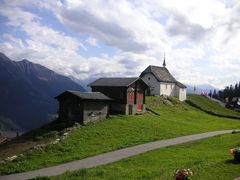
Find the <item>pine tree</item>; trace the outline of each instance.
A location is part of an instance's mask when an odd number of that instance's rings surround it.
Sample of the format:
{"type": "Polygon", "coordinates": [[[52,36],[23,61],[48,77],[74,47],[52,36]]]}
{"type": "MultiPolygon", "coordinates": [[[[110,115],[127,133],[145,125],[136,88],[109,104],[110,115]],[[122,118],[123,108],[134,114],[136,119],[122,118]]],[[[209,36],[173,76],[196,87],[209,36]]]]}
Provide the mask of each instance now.
{"type": "Polygon", "coordinates": [[[230,101],[233,97],[234,95],[234,90],[232,85],[230,85],[229,92],[230,101]]]}
{"type": "Polygon", "coordinates": [[[208,96],[212,97],[212,91],[211,89],[208,95],[208,96]]]}
{"type": "Polygon", "coordinates": [[[240,83],[239,81],[238,90],[237,96],[240,97],[240,83]]]}
{"type": "Polygon", "coordinates": [[[218,95],[221,100],[225,99],[224,98],[223,93],[224,92],[220,90],[219,92],[218,90],[218,95]]]}
{"type": "MultiPolygon", "coordinates": [[[[218,92],[218,98],[224,99],[228,97],[231,102],[231,99],[234,97],[240,97],[240,82],[238,83],[236,83],[234,87],[232,85],[228,86],[223,90],[218,92]]],[[[213,94],[214,96],[214,93],[213,94]]]]}
{"type": "Polygon", "coordinates": [[[237,97],[238,95],[238,91],[239,87],[238,89],[238,83],[236,83],[234,89],[234,96],[237,97]]]}
{"type": "Polygon", "coordinates": [[[230,93],[229,86],[228,86],[223,90],[223,94],[224,100],[225,98],[230,96],[229,91],[230,93]]]}
{"type": "Polygon", "coordinates": [[[218,97],[216,89],[214,89],[212,97],[216,99],[218,99],[218,97]]]}

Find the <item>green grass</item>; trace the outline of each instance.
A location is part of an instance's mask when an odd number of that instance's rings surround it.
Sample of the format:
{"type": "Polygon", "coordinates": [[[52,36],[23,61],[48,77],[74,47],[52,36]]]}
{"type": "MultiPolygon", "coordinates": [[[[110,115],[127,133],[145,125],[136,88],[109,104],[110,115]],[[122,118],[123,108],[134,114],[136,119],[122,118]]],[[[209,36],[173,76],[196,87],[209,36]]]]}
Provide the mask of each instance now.
{"type": "Polygon", "coordinates": [[[240,145],[240,134],[227,134],[206,139],[169,147],[155,150],[135,156],[110,164],[89,169],[85,169],[72,172],[68,172],[56,177],[51,177],[52,180],[65,179],[149,179],[172,180],[174,170],[178,168],[190,168],[195,171],[196,175],[191,178],[194,180],[231,180],[236,177],[240,176],[240,163],[234,162],[229,150],[232,147],[240,145]]]}
{"type": "Polygon", "coordinates": [[[186,135],[218,130],[229,129],[240,129],[240,121],[231,119],[221,118],[209,115],[193,108],[185,103],[180,102],[173,98],[172,97],[173,106],[163,105],[159,97],[149,97],[147,100],[147,104],[152,106],[153,110],[160,112],[160,116],[153,115],[149,114],[132,116],[115,116],[110,119],[87,125],[75,131],[65,140],[59,144],[50,146],[44,150],[37,150],[27,156],[20,158],[15,161],[0,166],[0,174],[6,174],[26,171],[58,164],[106,152],[148,142],[153,141],[186,135]]]}
{"type": "Polygon", "coordinates": [[[234,111],[230,109],[225,108],[221,106],[216,102],[212,101],[206,97],[198,95],[194,95],[192,94],[187,96],[188,100],[201,107],[202,109],[214,112],[218,114],[225,115],[236,116],[240,116],[240,113],[236,111],[234,111]]]}

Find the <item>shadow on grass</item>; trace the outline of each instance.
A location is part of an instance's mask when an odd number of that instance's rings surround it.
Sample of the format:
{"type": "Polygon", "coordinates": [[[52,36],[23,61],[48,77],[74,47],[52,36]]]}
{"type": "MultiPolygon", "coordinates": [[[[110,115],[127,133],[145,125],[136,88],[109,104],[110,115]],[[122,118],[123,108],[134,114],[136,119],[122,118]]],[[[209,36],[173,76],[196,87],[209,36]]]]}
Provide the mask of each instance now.
{"type": "Polygon", "coordinates": [[[36,177],[28,180],[50,180],[50,178],[46,176],[38,176],[36,177]]]}
{"type": "Polygon", "coordinates": [[[24,145],[24,144],[28,144],[29,146],[29,148],[39,142],[47,140],[52,138],[56,138],[59,132],[65,129],[65,128],[72,127],[74,123],[69,123],[63,122],[58,119],[55,119],[49,123],[44,125],[43,126],[25,133],[18,137],[11,139],[11,140],[4,143],[0,144],[0,154],[1,156],[1,151],[10,148],[10,149],[15,147],[12,147],[17,144],[24,145]],[[31,143],[29,142],[32,142],[32,145],[30,145],[31,143]]]}
{"type": "Polygon", "coordinates": [[[230,160],[226,160],[225,163],[228,164],[240,164],[240,161],[239,161],[232,159],[228,159],[230,160]]]}

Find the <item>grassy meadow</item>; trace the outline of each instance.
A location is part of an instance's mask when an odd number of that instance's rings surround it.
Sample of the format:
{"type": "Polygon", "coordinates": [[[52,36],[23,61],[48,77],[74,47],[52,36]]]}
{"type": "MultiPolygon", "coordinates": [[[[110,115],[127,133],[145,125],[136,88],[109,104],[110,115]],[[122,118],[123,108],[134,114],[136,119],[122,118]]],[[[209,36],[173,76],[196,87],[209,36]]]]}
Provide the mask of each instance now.
{"type": "Polygon", "coordinates": [[[195,180],[231,180],[240,176],[240,163],[235,162],[229,150],[231,147],[240,146],[240,134],[228,134],[187,143],[155,150],[142,154],[138,155],[109,164],[89,169],[84,169],[72,172],[68,172],[55,177],[48,177],[52,180],[79,179],[110,179],[108,180],[117,179],[145,179],[168,180],[172,180],[175,169],[180,168],[189,168],[195,171],[195,175],[190,179],[195,180]]]}
{"type": "Polygon", "coordinates": [[[149,113],[142,115],[136,115],[128,116],[120,115],[114,116],[109,119],[101,121],[97,123],[91,123],[78,129],[69,135],[69,137],[63,141],[55,145],[49,145],[46,149],[36,150],[26,156],[17,159],[12,162],[0,165],[0,174],[7,174],[26,171],[54,165],[103,153],[135,145],[153,141],[171,138],[180,136],[193,134],[211,131],[231,129],[240,129],[240,121],[238,120],[223,118],[212,116],[194,108],[183,102],[180,102],[174,98],[171,99],[171,104],[167,105],[164,103],[162,97],[148,97],[146,102],[149,107],[160,113],[160,117],[149,113]]]}

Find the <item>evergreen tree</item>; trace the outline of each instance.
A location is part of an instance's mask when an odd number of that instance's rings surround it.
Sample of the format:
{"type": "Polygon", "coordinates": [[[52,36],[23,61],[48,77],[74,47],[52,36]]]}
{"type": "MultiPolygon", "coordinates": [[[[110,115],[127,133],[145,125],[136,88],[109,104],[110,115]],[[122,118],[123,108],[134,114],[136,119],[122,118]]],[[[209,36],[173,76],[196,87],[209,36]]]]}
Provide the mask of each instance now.
{"type": "Polygon", "coordinates": [[[238,83],[236,83],[234,89],[234,97],[237,97],[238,96],[238,92],[239,88],[238,87],[238,83]]]}
{"type": "Polygon", "coordinates": [[[219,92],[218,90],[218,95],[221,100],[225,99],[224,98],[223,93],[224,92],[220,90],[219,92]]]}
{"type": "Polygon", "coordinates": [[[214,89],[212,97],[216,99],[218,99],[218,95],[217,94],[216,89],[214,89]]]}
{"type": "Polygon", "coordinates": [[[230,101],[234,96],[234,90],[232,84],[231,86],[230,84],[229,93],[230,101]]]}
{"type": "Polygon", "coordinates": [[[230,90],[229,92],[229,86],[228,86],[223,90],[223,94],[224,100],[227,96],[228,98],[230,94],[229,95],[230,90]]]}
{"type": "MultiPolygon", "coordinates": [[[[217,96],[219,97],[217,98],[224,99],[228,97],[231,102],[231,99],[234,97],[240,97],[240,81],[238,84],[237,82],[233,88],[233,85],[228,86],[224,89],[218,92],[217,96]]],[[[214,91],[212,96],[215,96],[214,93],[215,95],[214,91]]]]}
{"type": "Polygon", "coordinates": [[[211,89],[208,95],[208,96],[212,97],[212,91],[211,89]]]}
{"type": "Polygon", "coordinates": [[[240,81],[238,87],[238,92],[237,96],[240,97],[240,81]]]}

